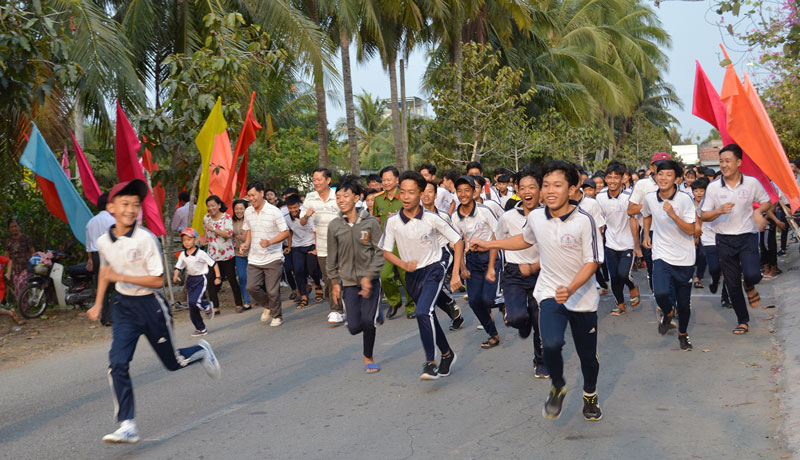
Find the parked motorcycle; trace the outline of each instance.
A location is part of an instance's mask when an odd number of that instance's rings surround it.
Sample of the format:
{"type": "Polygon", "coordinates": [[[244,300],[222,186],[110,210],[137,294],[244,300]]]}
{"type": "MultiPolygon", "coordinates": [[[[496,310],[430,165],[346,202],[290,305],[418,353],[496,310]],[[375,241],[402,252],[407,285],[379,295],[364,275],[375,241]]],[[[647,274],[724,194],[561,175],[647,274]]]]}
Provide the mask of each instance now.
{"type": "Polygon", "coordinates": [[[30,274],[26,284],[18,297],[18,305],[20,313],[26,318],[35,318],[41,316],[48,306],[57,305],[63,308],[69,305],[75,305],[85,309],[93,304],[96,294],[96,289],[93,283],[93,274],[85,270],[85,265],[65,268],[59,261],[65,258],[66,254],[54,251],[48,251],[44,253],[37,253],[32,256],[27,267],[30,274]]]}

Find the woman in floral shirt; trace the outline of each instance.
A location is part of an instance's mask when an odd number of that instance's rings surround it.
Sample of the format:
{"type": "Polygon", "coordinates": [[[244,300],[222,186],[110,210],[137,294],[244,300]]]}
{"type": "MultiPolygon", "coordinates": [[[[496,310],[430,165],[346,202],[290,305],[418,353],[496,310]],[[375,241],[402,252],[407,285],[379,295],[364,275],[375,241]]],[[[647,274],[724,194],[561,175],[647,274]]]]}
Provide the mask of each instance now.
{"type": "MultiPolygon", "coordinates": [[[[220,273],[228,280],[233,293],[237,311],[243,307],[241,292],[237,279],[234,256],[235,254],[233,240],[233,224],[230,216],[225,213],[227,207],[217,195],[211,195],[206,201],[208,213],[204,218],[205,237],[208,246],[206,251],[216,262],[220,269],[220,273]]],[[[219,302],[217,292],[218,288],[214,283],[214,272],[209,269],[209,296],[214,306],[215,314],[219,314],[219,302]]]]}
{"type": "Polygon", "coordinates": [[[6,244],[8,256],[11,260],[11,272],[15,296],[19,295],[21,291],[25,286],[28,276],[27,265],[34,252],[32,241],[29,237],[21,232],[21,228],[17,220],[13,218],[9,220],[8,225],[10,236],[6,244]]]}
{"type": "Polygon", "coordinates": [[[249,204],[247,200],[241,199],[234,202],[233,207],[234,207],[232,220],[233,224],[235,256],[237,274],[242,296],[244,300],[244,307],[235,309],[239,313],[251,309],[249,292],[246,290],[247,278],[248,251],[241,251],[241,245],[246,241],[246,233],[243,229],[245,211],[249,204]]]}

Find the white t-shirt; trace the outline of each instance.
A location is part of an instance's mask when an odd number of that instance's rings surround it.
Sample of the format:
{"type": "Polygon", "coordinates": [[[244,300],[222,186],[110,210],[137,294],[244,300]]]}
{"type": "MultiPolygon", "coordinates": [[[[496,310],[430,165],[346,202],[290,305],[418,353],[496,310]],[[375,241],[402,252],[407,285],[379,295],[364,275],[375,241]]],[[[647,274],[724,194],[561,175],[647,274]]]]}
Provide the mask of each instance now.
{"type": "Polygon", "coordinates": [[[181,270],[186,269],[186,274],[189,276],[194,276],[205,275],[209,272],[209,267],[214,265],[215,261],[204,251],[197,247],[196,250],[193,254],[189,255],[187,250],[182,251],[175,266],[176,269],[181,270]]]}
{"type": "Polygon", "coordinates": [[[639,205],[643,204],[643,201],[646,194],[656,191],[658,191],[658,185],[652,176],[645,178],[640,180],[636,182],[631,193],[629,201],[635,205],[639,205]]]}
{"type": "Polygon", "coordinates": [[[701,210],[706,211],[711,211],[719,208],[726,203],[733,202],[734,206],[732,212],[721,215],[711,222],[715,232],[722,235],[737,235],[757,232],[753,218],[753,202],[769,202],[769,196],[760,183],[755,178],[742,174],[740,181],[735,187],[731,187],[723,180],[722,176],[708,185],[701,210]]]}
{"type": "Polygon", "coordinates": [[[338,206],[336,202],[335,190],[331,188],[327,198],[324,202],[317,191],[308,194],[303,204],[304,209],[299,216],[304,218],[308,209],[313,209],[314,213],[312,217],[316,233],[316,249],[318,257],[327,257],[327,232],[329,223],[338,216],[339,212],[338,206]]]}
{"type": "MultiPolygon", "coordinates": [[[[150,231],[138,225],[134,225],[128,233],[117,238],[113,234],[113,226],[96,240],[99,254],[101,267],[109,266],[116,272],[122,275],[135,276],[163,276],[163,262],[160,249],[155,236],[150,231]]],[[[158,290],[129,283],[117,282],[114,289],[121,294],[132,296],[141,296],[153,294],[158,290]]]]}
{"type": "Polygon", "coordinates": [[[281,212],[278,208],[265,202],[260,212],[256,212],[254,206],[250,206],[246,208],[244,218],[243,231],[251,230],[251,242],[248,257],[248,264],[258,266],[262,266],[277,261],[283,261],[283,255],[282,242],[263,248],[260,243],[262,239],[268,241],[272,239],[282,232],[289,229],[281,212]]]}
{"type": "Polygon", "coordinates": [[[584,195],[578,203],[579,206],[590,214],[593,218],[598,229],[605,226],[605,219],[602,210],[596,200],[593,198],[584,195]]]}
{"type": "MultiPolygon", "coordinates": [[[[645,197],[642,210],[643,217],[652,216],[651,230],[653,231],[652,246],[652,260],[661,260],[673,266],[690,266],[695,264],[695,253],[694,236],[683,232],[669,215],[663,209],[664,200],[660,197],[658,192],[650,192],[645,197]]],[[[686,193],[675,190],[672,197],[668,199],[679,218],[685,222],[693,224],[696,220],[696,209],[693,199],[686,193]]]]}
{"type": "Polygon", "coordinates": [[[454,198],[453,194],[443,187],[439,186],[437,189],[437,195],[434,202],[434,206],[440,211],[448,212],[451,204],[454,198]]]}
{"type": "MultiPolygon", "coordinates": [[[[700,240],[702,245],[707,247],[712,246],[716,246],[716,232],[714,231],[713,222],[707,222],[703,221],[701,225],[701,235],[700,240]]],[[[696,211],[697,219],[701,219],[701,214],[702,202],[698,205],[696,205],[696,211]]]]}
{"type": "Polygon", "coordinates": [[[497,219],[492,211],[487,207],[480,203],[475,202],[472,211],[466,215],[461,215],[461,205],[457,207],[452,220],[453,226],[461,233],[468,244],[470,240],[477,238],[486,241],[491,240],[497,225],[497,219]]]}
{"type": "Polygon", "coordinates": [[[495,216],[498,220],[499,218],[505,211],[503,207],[496,201],[492,200],[484,200],[481,204],[489,208],[495,216]]]}
{"type": "Polygon", "coordinates": [[[313,219],[308,219],[305,226],[301,225],[300,218],[292,219],[290,215],[286,215],[285,218],[287,225],[292,234],[292,247],[307,247],[315,244],[315,228],[313,219]]]}
{"type": "Polygon", "coordinates": [[[383,235],[381,239],[380,246],[383,250],[391,252],[396,244],[400,257],[403,261],[417,261],[417,270],[441,261],[442,255],[440,240],[440,236],[444,237],[449,243],[455,243],[461,240],[461,235],[449,224],[436,213],[424,210],[420,206],[418,214],[409,219],[402,210],[390,216],[387,220],[383,235]]]}
{"type": "MultiPolygon", "coordinates": [[[[525,241],[538,246],[541,268],[534,292],[534,296],[539,303],[548,298],[554,298],[558,286],[568,286],[586,263],[603,263],[603,253],[600,249],[602,242],[602,236],[591,215],[576,205],[571,212],[559,218],[551,216],[547,207],[537,208],[529,214],[522,233],[525,241]]],[[[594,276],[590,278],[572,294],[564,305],[568,310],[579,312],[596,312],[599,302],[599,296],[594,284],[594,276]]]]}
{"type": "Polygon", "coordinates": [[[88,221],[85,228],[86,234],[86,252],[97,252],[98,250],[96,243],[96,240],[102,235],[107,232],[111,226],[115,224],[115,218],[107,210],[102,210],[88,221]]]}
{"type": "Polygon", "coordinates": [[[630,218],[627,213],[631,192],[624,190],[619,190],[616,197],[611,197],[607,189],[596,196],[596,201],[602,212],[605,222],[605,246],[616,251],[625,251],[634,249],[634,240],[630,225],[630,218]]]}
{"type": "MultiPolygon", "coordinates": [[[[522,203],[518,203],[514,208],[505,212],[498,221],[496,235],[496,239],[506,239],[521,234],[527,219],[522,208],[522,203]]],[[[517,251],[505,250],[503,251],[506,262],[517,264],[533,264],[539,262],[539,252],[536,244],[527,249],[517,251]]]]}

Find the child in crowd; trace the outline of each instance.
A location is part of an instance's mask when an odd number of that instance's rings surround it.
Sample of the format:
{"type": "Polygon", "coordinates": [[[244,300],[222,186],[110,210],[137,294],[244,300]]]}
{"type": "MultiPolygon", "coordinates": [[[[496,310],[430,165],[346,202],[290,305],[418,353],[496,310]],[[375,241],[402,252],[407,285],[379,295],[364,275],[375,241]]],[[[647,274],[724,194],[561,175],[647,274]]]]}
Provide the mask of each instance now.
{"type": "Polygon", "coordinates": [[[181,270],[186,269],[187,276],[185,284],[188,298],[190,318],[195,328],[192,337],[199,337],[207,335],[207,329],[200,313],[203,310],[211,320],[215,314],[212,303],[202,300],[207,290],[209,267],[214,267],[214,284],[218,286],[222,283],[219,267],[213,259],[204,251],[196,246],[198,235],[194,228],[186,228],[181,232],[182,242],[185,250],[180,253],[173,275],[173,282],[178,283],[181,270]]]}

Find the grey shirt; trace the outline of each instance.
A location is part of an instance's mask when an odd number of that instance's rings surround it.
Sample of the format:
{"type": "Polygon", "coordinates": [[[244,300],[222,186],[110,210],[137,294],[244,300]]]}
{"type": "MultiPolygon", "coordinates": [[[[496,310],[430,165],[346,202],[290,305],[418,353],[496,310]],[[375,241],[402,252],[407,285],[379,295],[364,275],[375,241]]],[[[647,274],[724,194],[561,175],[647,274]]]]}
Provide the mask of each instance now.
{"type": "Polygon", "coordinates": [[[328,250],[326,264],[328,275],[332,283],[336,284],[340,282],[345,286],[359,286],[361,278],[366,277],[371,280],[379,278],[381,270],[385,262],[382,250],[379,245],[382,234],[380,223],[377,219],[371,216],[365,208],[358,208],[357,220],[351,224],[341,213],[328,224],[327,235],[328,250]]]}

